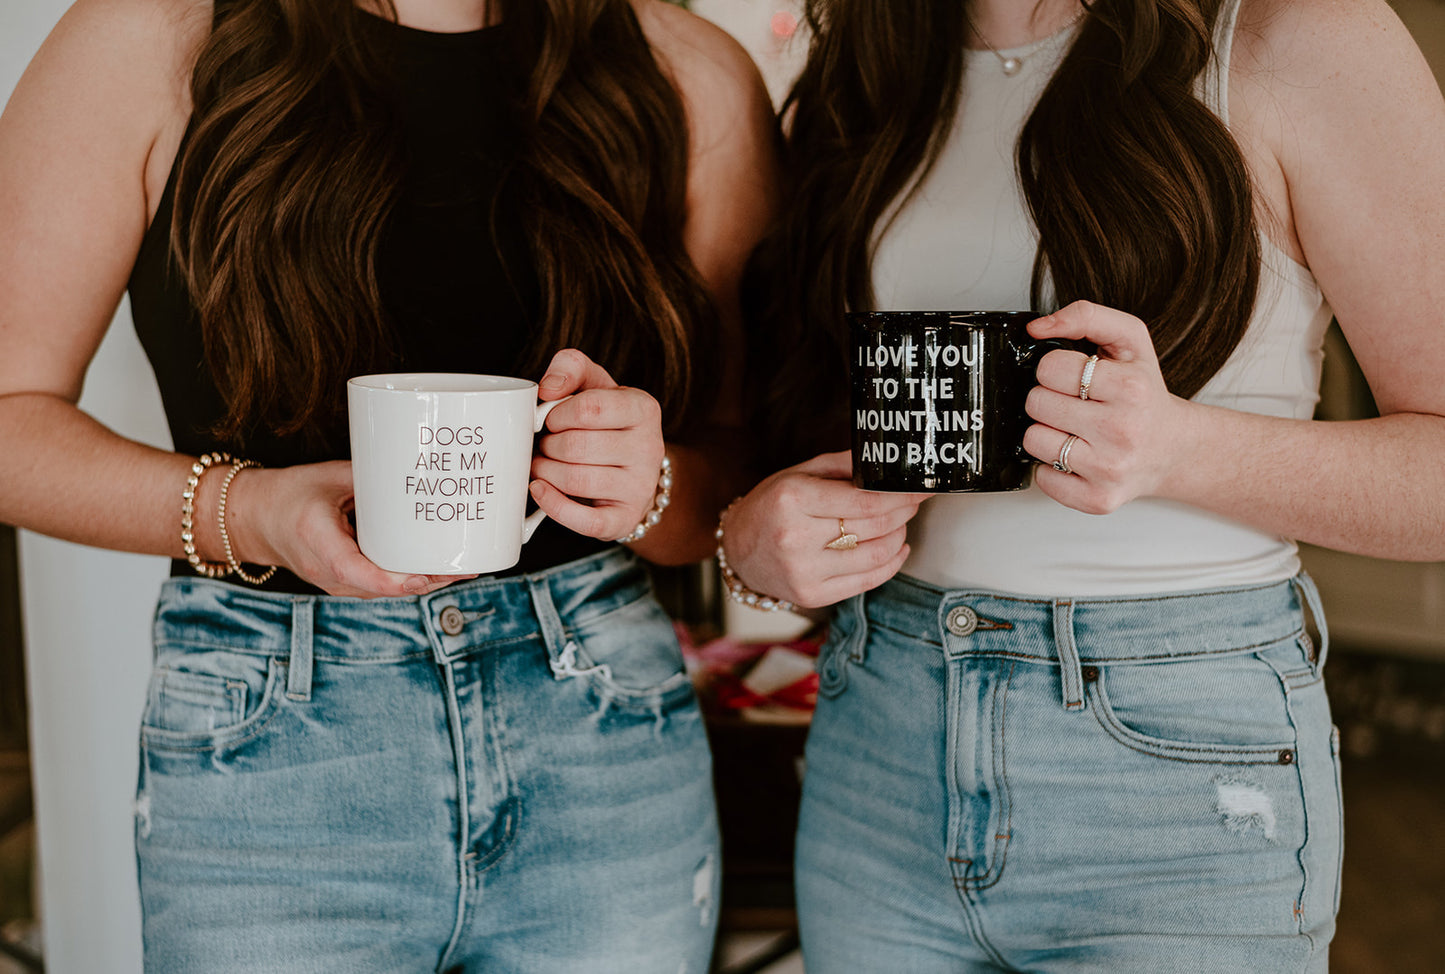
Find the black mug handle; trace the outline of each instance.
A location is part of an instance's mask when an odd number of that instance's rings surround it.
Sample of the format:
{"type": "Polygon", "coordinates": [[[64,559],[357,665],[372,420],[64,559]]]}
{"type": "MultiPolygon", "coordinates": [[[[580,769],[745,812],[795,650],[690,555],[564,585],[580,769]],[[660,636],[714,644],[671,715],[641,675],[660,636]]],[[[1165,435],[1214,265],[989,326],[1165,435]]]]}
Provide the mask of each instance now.
{"type": "MultiPolygon", "coordinates": [[[[1078,339],[1048,338],[1046,339],[1031,339],[1017,348],[1017,358],[1020,366],[1029,370],[1031,377],[1039,362],[1047,352],[1057,349],[1065,349],[1079,351],[1091,356],[1097,352],[1097,345],[1086,340],[1078,339]]],[[[1037,461],[1034,457],[1025,450],[1020,442],[1017,451],[1019,459],[1037,461]]]]}
{"type": "Polygon", "coordinates": [[[1017,358],[1019,365],[1031,369],[1036,369],[1041,358],[1050,351],[1057,349],[1066,349],[1080,351],[1088,355],[1095,354],[1098,348],[1094,343],[1084,340],[1056,338],[1036,339],[1031,338],[1017,348],[1017,358]]]}

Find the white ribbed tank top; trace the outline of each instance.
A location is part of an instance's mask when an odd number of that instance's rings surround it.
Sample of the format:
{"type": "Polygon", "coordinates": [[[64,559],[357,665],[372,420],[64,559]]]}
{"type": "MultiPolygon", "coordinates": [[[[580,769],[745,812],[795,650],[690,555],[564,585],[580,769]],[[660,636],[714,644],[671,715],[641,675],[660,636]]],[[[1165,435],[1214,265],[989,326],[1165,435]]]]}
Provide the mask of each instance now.
{"type": "MultiPolygon", "coordinates": [[[[903,572],[945,588],[984,588],[1037,596],[1127,595],[1279,581],[1300,570],[1294,542],[1180,503],[1142,497],[1105,516],[1084,514],[1062,506],[1034,487],[1014,493],[941,495],[926,502],[909,528],[912,552],[903,572]]],[[[872,268],[878,308],[901,310],[1016,310],[1029,308],[1029,284],[1037,237],[1015,174],[1014,149],[1023,124],[1078,28],[1072,27],[1036,44],[1004,52],[1024,58],[1021,71],[1009,78],[992,51],[968,51],[958,117],[938,163],[880,235],[872,268]]],[[[1194,397],[1196,401],[1265,415],[1309,419],[1317,401],[1325,331],[1332,314],[1310,271],[1263,238],[1260,290],[1247,333],[1222,370],[1194,397]]],[[[1238,0],[1226,0],[1215,33],[1215,59],[1199,83],[1201,99],[1228,124],[1227,102],[1229,57],[1238,0]]]]}

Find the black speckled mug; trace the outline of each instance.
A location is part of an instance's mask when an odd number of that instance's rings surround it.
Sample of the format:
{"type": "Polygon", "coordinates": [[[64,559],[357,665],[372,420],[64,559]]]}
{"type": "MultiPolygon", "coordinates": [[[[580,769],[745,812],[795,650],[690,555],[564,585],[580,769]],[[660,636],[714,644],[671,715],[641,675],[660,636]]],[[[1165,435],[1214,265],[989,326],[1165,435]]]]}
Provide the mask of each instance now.
{"type": "Polygon", "coordinates": [[[849,313],[853,484],[865,490],[912,492],[990,492],[1022,489],[1031,483],[1033,460],[1022,448],[1023,433],[1031,423],[1024,409],[1040,357],[1053,348],[1087,348],[1087,343],[1064,340],[1034,340],[1025,328],[1039,313],[978,311],[880,311],[849,313]]]}

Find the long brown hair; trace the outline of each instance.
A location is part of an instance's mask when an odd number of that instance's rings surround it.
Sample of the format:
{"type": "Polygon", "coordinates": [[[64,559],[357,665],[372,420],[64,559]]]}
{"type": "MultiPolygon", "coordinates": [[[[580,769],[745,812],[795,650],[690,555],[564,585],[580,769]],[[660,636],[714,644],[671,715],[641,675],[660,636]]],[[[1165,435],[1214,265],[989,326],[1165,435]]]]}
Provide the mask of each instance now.
{"type": "MultiPolygon", "coordinates": [[[[1017,164],[1026,201],[1040,234],[1030,301],[1041,311],[1083,298],[1127,311],[1147,321],[1170,389],[1183,397],[1196,393],[1239,343],[1252,313],[1259,275],[1258,246],[1249,176],[1239,150],[1223,123],[1198,98],[1194,88],[1212,53],[1212,28],[1222,0],[1092,0],[1070,50],[1025,125],[1017,147],[1017,164]]],[[[787,103],[789,167],[795,178],[778,232],[766,241],[755,262],[756,319],[766,322],[770,340],[750,357],[750,402],[773,441],[771,462],[788,464],[816,452],[817,443],[847,444],[841,404],[846,397],[845,311],[873,308],[871,262],[879,224],[896,200],[916,186],[939,157],[957,112],[969,22],[960,0],[807,0],[805,15],[813,37],[807,61],[787,103]]]]}
{"type": "MultiPolygon", "coordinates": [[[[385,360],[390,345],[375,266],[380,236],[397,197],[403,162],[388,86],[392,70],[354,0],[218,0],[214,26],[192,70],[192,126],[178,172],[172,246],[200,316],[209,362],[228,412],[217,433],[234,440],[258,423],[283,435],[298,432],[341,407],[345,378],[385,360]]],[[[707,360],[717,332],[709,294],[682,245],[688,150],[683,102],[655,60],[629,0],[497,0],[518,84],[512,106],[523,146],[502,190],[523,215],[530,266],[540,291],[540,319],[519,374],[536,375],[557,348],[573,345],[601,361],[620,382],[645,388],[660,400],[670,433],[687,429],[706,407],[715,373],[694,363],[707,360]]]]}

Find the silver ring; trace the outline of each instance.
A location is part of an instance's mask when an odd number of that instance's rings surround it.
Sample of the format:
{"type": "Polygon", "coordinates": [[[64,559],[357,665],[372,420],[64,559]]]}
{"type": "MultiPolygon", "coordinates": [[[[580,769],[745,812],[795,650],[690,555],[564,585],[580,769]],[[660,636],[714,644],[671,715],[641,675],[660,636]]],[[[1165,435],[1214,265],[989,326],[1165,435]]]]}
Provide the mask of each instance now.
{"type": "Polygon", "coordinates": [[[1088,358],[1083,368],[1080,381],[1078,397],[1086,402],[1090,399],[1089,392],[1099,355],[1095,354],[1088,358]]]}
{"type": "Polygon", "coordinates": [[[1079,438],[1077,435],[1069,434],[1066,438],[1061,447],[1058,457],[1052,464],[1054,469],[1063,473],[1068,474],[1074,473],[1068,462],[1068,456],[1074,444],[1079,438]]]}
{"type": "Polygon", "coordinates": [[[857,535],[846,532],[843,518],[838,518],[839,536],[825,545],[826,549],[839,551],[852,550],[858,547],[859,540],[857,535]]]}

